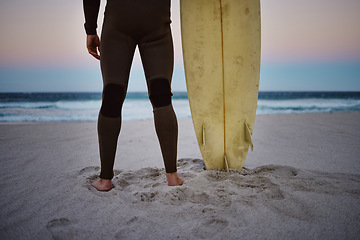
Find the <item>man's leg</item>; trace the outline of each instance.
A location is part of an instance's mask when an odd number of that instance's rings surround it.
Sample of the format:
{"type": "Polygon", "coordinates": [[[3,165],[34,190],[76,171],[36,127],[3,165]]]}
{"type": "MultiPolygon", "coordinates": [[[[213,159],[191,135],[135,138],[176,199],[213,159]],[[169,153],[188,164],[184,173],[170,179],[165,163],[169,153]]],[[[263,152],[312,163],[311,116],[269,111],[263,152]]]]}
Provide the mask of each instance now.
{"type": "Polygon", "coordinates": [[[170,87],[173,69],[173,45],[171,33],[169,26],[165,26],[143,38],[139,44],[139,48],[148,86],[149,97],[153,107],[155,127],[161,149],[169,185],[179,185],[183,184],[183,180],[178,177],[176,164],[177,154],[178,126],[176,116],[173,109],[171,101],[171,87],[170,87]]]}
{"type": "Polygon", "coordinates": [[[129,37],[113,29],[105,21],[103,29],[101,41],[101,49],[100,53],[101,61],[101,67],[103,79],[103,94],[102,105],[99,113],[98,122],[98,133],[101,168],[100,179],[92,184],[94,187],[100,191],[107,191],[113,188],[111,181],[113,177],[113,170],[118,138],[121,126],[121,110],[126,94],[130,69],[136,45],[134,41],[129,37]]]}

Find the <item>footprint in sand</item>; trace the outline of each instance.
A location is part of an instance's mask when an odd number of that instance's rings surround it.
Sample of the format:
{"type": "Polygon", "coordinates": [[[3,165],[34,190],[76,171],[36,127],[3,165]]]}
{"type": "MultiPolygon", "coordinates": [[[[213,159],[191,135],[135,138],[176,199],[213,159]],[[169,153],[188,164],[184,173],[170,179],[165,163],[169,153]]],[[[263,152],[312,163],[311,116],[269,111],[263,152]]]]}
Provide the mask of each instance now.
{"type": "Polygon", "coordinates": [[[133,217],[123,225],[121,229],[115,234],[115,239],[120,239],[118,240],[127,239],[137,239],[135,240],[149,239],[150,235],[153,239],[155,239],[152,233],[152,230],[154,230],[154,227],[153,227],[155,223],[151,222],[142,222],[137,216],[133,217]]]}
{"type": "Polygon", "coordinates": [[[172,189],[167,192],[163,192],[162,197],[161,195],[160,201],[165,205],[174,205],[179,206],[189,202],[189,200],[193,195],[194,194],[192,190],[188,188],[184,187],[177,187],[173,189],[172,189]]]}
{"type": "Polygon", "coordinates": [[[122,178],[115,178],[113,182],[116,187],[120,186],[118,187],[122,190],[123,190],[131,184],[126,180],[122,178]]]}
{"type": "Polygon", "coordinates": [[[88,239],[90,236],[89,232],[85,231],[82,230],[74,226],[72,222],[69,219],[65,218],[59,218],[51,220],[47,223],[46,227],[51,234],[54,240],[59,240],[88,239]]]}
{"type": "Polygon", "coordinates": [[[157,192],[153,193],[155,192],[136,192],[134,195],[139,202],[152,202],[156,200],[156,198],[157,192]]]}
{"type": "Polygon", "coordinates": [[[192,229],[192,233],[197,237],[203,239],[210,239],[212,238],[219,233],[223,232],[226,227],[228,226],[229,222],[225,219],[224,218],[210,217],[199,222],[196,227],[192,229]]]}

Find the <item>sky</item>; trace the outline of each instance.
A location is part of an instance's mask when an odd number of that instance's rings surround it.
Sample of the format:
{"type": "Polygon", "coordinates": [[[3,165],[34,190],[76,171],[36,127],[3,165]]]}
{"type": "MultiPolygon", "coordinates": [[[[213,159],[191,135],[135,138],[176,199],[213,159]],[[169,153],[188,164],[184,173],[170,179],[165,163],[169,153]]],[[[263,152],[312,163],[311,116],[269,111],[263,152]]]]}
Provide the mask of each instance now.
{"type": "MultiPolygon", "coordinates": [[[[261,0],[262,35],[260,91],[360,91],[360,29],[358,25],[360,21],[360,0],[261,0]]],[[[85,41],[86,37],[83,27],[84,19],[81,0],[63,0],[59,1],[45,0],[0,0],[0,92],[24,92],[93,91],[98,92],[102,90],[102,83],[99,62],[87,53],[85,41]]],[[[182,58],[179,0],[172,0],[172,26],[175,54],[175,66],[172,87],[173,91],[186,91],[186,86],[182,58]]],[[[138,52],[136,52],[130,78],[129,91],[146,91],[146,84],[138,52]]],[[[105,1],[103,0],[98,23],[100,32],[105,1]]]]}

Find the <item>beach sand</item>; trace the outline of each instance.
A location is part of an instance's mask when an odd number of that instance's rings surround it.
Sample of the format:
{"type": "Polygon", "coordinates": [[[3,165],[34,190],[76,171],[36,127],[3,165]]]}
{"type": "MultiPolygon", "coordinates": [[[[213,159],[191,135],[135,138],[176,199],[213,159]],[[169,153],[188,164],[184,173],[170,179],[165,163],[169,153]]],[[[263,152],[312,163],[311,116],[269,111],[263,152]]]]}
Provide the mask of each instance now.
{"type": "Polygon", "coordinates": [[[179,119],[178,173],[187,182],[181,187],[167,187],[161,155],[152,120],[133,121],[123,122],[115,165],[114,189],[108,192],[98,192],[89,185],[99,176],[99,167],[96,122],[61,122],[0,124],[0,239],[359,239],[360,233],[360,113],[313,113],[315,114],[257,115],[253,137],[255,150],[249,153],[243,170],[226,172],[218,170],[205,170],[194,134],[191,119],[179,119]]]}

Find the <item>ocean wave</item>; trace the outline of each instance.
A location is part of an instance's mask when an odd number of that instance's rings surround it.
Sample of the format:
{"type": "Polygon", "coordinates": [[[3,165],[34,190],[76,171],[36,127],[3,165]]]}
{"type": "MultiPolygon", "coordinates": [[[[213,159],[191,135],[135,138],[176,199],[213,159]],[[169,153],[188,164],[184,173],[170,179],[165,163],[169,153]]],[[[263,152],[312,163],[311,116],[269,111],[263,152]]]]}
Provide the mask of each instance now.
{"type": "Polygon", "coordinates": [[[6,103],[0,103],[0,109],[11,109],[15,108],[22,109],[45,109],[56,108],[56,104],[49,102],[10,102],[6,103]]]}
{"type": "Polygon", "coordinates": [[[90,109],[97,109],[99,108],[101,104],[101,100],[86,100],[82,101],[68,101],[46,102],[16,102],[0,103],[0,109],[15,109],[13,108],[22,109],[51,109],[74,110],[79,109],[77,110],[90,109]]]}
{"type": "Polygon", "coordinates": [[[99,109],[101,105],[101,100],[89,100],[85,101],[59,101],[55,103],[56,108],[60,109],[69,110],[90,110],[99,109]]]}
{"type": "Polygon", "coordinates": [[[299,99],[295,100],[258,100],[257,114],[265,114],[288,113],[301,113],[324,112],[360,112],[360,100],[354,99],[299,99]]]}
{"type": "Polygon", "coordinates": [[[11,109],[6,112],[0,111],[0,122],[38,122],[59,121],[94,121],[97,119],[98,111],[71,111],[51,109],[11,109]]]}

